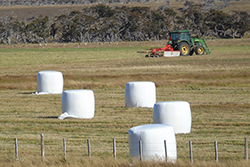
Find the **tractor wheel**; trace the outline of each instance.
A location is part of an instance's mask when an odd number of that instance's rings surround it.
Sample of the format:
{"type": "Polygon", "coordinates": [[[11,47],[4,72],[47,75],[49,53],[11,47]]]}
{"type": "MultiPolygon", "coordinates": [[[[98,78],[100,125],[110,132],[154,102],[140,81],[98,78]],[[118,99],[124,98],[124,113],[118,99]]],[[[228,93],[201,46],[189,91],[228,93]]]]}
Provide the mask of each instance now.
{"type": "Polygon", "coordinates": [[[203,55],[204,53],[204,47],[202,45],[198,45],[195,49],[196,56],[197,55],[203,55]]]}
{"type": "Polygon", "coordinates": [[[180,50],[180,55],[187,56],[190,54],[190,48],[189,44],[185,42],[181,42],[178,47],[179,52],[180,50]]]}

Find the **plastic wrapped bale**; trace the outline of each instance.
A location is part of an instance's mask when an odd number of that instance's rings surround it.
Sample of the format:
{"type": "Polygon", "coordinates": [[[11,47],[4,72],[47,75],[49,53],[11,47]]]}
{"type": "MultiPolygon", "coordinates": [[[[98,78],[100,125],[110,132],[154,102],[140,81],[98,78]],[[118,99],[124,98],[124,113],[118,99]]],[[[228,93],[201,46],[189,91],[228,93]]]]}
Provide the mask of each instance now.
{"type": "Polygon", "coordinates": [[[174,130],[172,126],[164,124],[150,124],[146,125],[142,125],[134,127],[133,127],[128,131],[129,139],[129,147],[130,157],[133,158],[137,158],[138,160],[142,159],[143,160],[165,160],[166,158],[166,153],[167,155],[167,159],[172,162],[173,162],[177,159],[177,155],[176,140],[174,130]],[[141,140],[141,144],[139,144],[140,142],[141,140]]]}
{"type": "Polygon", "coordinates": [[[191,115],[191,111],[189,103],[184,101],[168,101],[166,102],[159,102],[154,105],[153,112],[153,123],[156,124],[168,124],[172,126],[173,126],[174,129],[176,134],[181,133],[190,133],[191,129],[192,119],[191,115]]]}
{"type": "Polygon", "coordinates": [[[63,76],[61,72],[55,71],[41,71],[37,73],[37,94],[61,94],[63,91],[63,76]]]}
{"type": "Polygon", "coordinates": [[[154,83],[153,82],[145,81],[136,81],[132,82],[128,82],[126,85],[125,90],[125,107],[133,108],[144,107],[153,108],[153,107],[156,102],[156,88],[154,83]]]}
{"type": "Polygon", "coordinates": [[[64,91],[62,95],[62,113],[58,118],[58,119],[73,118],[77,118],[90,119],[94,117],[95,109],[95,103],[94,94],[92,90],[66,90],[68,91],[64,91]]]}

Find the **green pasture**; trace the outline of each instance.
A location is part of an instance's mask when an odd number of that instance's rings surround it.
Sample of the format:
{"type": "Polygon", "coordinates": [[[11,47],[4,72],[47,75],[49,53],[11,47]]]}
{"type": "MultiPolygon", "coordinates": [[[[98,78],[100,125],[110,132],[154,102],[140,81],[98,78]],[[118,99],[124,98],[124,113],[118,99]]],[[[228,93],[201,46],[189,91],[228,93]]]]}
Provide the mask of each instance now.
{"type": "Polygon", "coordinates": [[[244,159],[244,139],[250,137],[250,47],[249,42],[241,45],[235,40],[236,45],[232,45],[233,41],[228,42],[224,40],[215,44],[208,40],[208,45],[211,51],[211,55],[174,57],[170,58],[144,58],[145,54],[140,54],[136,52],[153,47],[164,47],[163,43],[152,42],[151,46],[147,43],[128,43],[121,46],[100,45],[86,46],[76,44],[69,47],[35,47],[29,48],[21,47],[5,48],[0,49],[0,156],[0,166],[25,164],[37,166],[41,165],[37,160],[40,156],[40,134],[43,133],[45,137],[45,162],[50,166],[66,164],[70,166],[80,166],[88,159],[87,140],[90,138],[92,158],[98,158],[101,162],[112,157],[112,141],[115,137],[117,144],[117,162],[129,162],[128,130],[134,126],[153,123],[153,108],[126,108],[124,93],[126,83],[132,81],[153,81],[156,85],[157,102],[166,101],[189,101],[192,112],[192,129],[190,134],[176,134],[178,159],[189,163],[189,140],[193,143],[194,162],[199,166],[203,162],[209,163],[214,162],[214,141],[218,141],[219,157],[219,163],[228,163],[232,161],[236,164],[242,161],[243,166],[249,165],[244,159]],[[64,90],[79,89],[90,89],[94,91],[95,101],[95,117],[91,119],[74,119],[58,120],[57,118],[61,113],[61,95],[33,95],[36,90],[36,76],[38,72],[43,70],[59,71],[63,73],[64,79],[64,90]],[[18,138],[20,162],[15,161],[14,138],[18,138]],[[67,142],[67,161],[63,161],[63,137],[67,142]],[[76,160],[79,164],[74,164],[70,159],[76,160]]]}

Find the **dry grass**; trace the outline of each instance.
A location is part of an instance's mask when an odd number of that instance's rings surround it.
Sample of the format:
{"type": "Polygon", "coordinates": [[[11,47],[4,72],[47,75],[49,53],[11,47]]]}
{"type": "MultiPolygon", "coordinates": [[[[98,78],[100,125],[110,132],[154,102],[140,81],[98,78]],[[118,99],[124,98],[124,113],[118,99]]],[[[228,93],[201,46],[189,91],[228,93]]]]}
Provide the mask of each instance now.
{"type": "MultiPolygon", "coordinates": [[[[244,162],[244,138],[249,137],[250,117],[249,89],[250,65],[250,39],[236,39],[232,40],[207,40],[212,51],[211,55],[168,58],[145,58],[143,54],[136,54],[137,50],[146,49],[152,46],[164,46],[166,41],[154,42],[107,44],[102,45],[94,44],[85,45],[71,44],[64,46],[55,43],[43,48],[36,45],[14,46],[0,45],[0,132],[0,166],[84,166],[130,166],[128,143],[128,129],[134,126],[152,123],[152,108],[124,108],[124,91],[126,82],[144,80],[155,82],[157,87],[157,102],[164,101],[181,100],[190,102],[192,113],[192,133],[183,135],[176,134],[178,155],[178,162],[174,166],[192,166],[189,162],[188,141],[193,140],[194,166],[248,166],[249,162],[244,162]],[[43,70],[55,70],[63,73],[65,83],[64,90],[75,89],[92,89],[95,95],[96,107],[95,117],[90,120],[69,119],[65,120],[58,120],[57,116],[61,115],[61,95],[32,95],[31,93],[36,91],[36,73],[43,70]],[[40,132],[45,134],[45,162],[42,163],[40,156],[40,132]],[[112,162],[112,138],[117,140],[117,163],[112,162]],[[219,153],[219,163],[214,163],[213,141],[218,141],[219,153]],[[19,160],[15,160],[14,153],[14,138],[18,138],[19,150],[19,160]],[[62,141],[64,137],[67,142],[67,162],[63,158],[62,141]],[[92,161],[89,161],[87,150],[87,139],[91,140],[92,161]]],[[[155,166],[153,162],[138,163],[134,166],[155,166]]],[[[159,163],[157,166],[171,166],[171,164],[159,163]]]]}

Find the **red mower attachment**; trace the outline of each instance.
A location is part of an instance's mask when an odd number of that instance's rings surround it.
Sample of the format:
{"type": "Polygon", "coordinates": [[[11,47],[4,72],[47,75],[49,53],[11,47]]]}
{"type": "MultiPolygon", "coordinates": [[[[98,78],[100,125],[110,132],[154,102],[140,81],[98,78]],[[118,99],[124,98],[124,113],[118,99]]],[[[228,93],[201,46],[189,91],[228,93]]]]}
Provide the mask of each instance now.
{"type": "Polygon", "coordinates": [[[168,43],[165,47],[161,48],[152,48],[148,50],[152,50],[148,52],[143,51],[139,51],[136,53],[147,53],[149,54],[144,57],[168,57],[179,56],[180,54],[180,52],[178,51],[174,51],[174,49],[170,46],[172,45],[168,43]]]}

